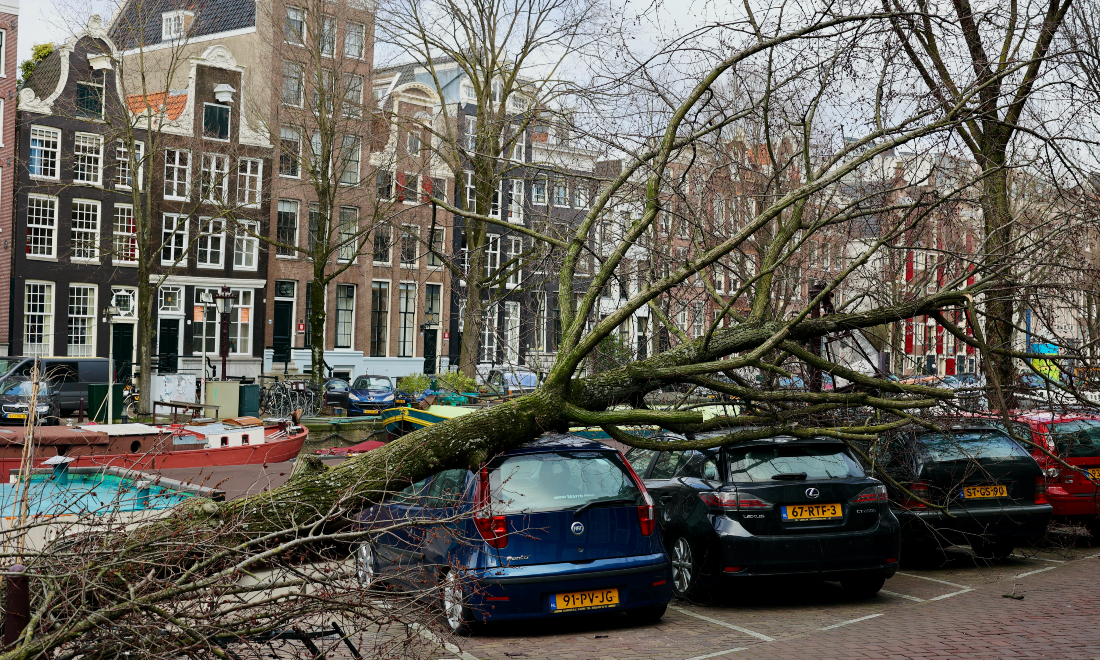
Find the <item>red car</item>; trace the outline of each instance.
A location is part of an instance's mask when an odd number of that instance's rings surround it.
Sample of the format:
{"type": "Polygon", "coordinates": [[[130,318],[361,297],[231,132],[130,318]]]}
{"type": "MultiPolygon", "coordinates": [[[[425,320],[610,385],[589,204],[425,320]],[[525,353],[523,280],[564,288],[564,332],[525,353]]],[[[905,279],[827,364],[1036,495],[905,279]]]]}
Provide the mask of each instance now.
{"type": "Polygon", "coordinates": [[[1067,470],[1037,448],[1032,448],[1033,456],[1044,470],[1047,484],[1047,498],[1053,509],[1054,520],[1083,523],[1094,537],[1100,537],[1100,495],[1096,485],[1100,480],[1100,415],[1081,413],[1057,414],[1034,411],[1015,411],[1010,417],[1020,424],[1014,431],[1019,435],[1025,433],[1024,424],[1034,444],[1044,447],[1078,470],[1067,470]]]}

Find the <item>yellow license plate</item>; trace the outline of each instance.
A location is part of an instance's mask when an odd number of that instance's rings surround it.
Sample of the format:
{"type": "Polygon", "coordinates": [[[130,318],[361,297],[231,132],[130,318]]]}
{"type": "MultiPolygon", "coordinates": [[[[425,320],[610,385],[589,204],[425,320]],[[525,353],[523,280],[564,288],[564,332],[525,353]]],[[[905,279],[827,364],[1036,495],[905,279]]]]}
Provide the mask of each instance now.
{"type": "Polygon", "coordinates": [[[962,497],[965,499],[973,499],[992,498],[1007,497],[1007,486],[1003,485],[993,485],[989,486],[971,486],[962,488],[962,497]]]}
{"type": "Polygon", "coordinates": [[[1100,468],[1095,468],[1090,470],[1089,468],[1088,473],[1091,479],[1096,480],[1100,480],[1100,468]]]}
{"type": "Polygon", "coordinates": [[[7,414],[7,419],[26,419],[28,414],[17,413],[11,413],[7,414]]]}
{"type": "Polygon", "coordinates": [[[812,504],[792,505],[784,506],[782,510],[782,516],[784,520],[808,521],[817,520],[823,520],[840,518],[843,516],[841,503],[831,503],[829,504],[812,504]]]}
{"type": "Polygon", "coordinates": [[[554,595],[550,603],[552,612],[585,610],[610,608],[619,606],[619,598],[618,589],[606,589],[574,592],[554,595]]]}

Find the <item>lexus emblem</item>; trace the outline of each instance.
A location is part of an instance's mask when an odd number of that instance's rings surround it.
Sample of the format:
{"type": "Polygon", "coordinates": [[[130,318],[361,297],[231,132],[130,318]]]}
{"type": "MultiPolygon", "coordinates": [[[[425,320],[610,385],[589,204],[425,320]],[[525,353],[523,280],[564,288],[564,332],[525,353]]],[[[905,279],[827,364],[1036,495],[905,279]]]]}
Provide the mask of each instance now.
{"type": "Polygon", "coordinates": [[[584,531],[584,526],[581,522],[577,521],[577,522],[572,523],[571,528],[572,533],[576,535],[581,535],[584,531]]]}
{"type": "Polygon", "coordinates": [[[817,499],[820,495],[820,491],[816,488],[810,487],[805,492],[806,496],[812,499],[817,499]]]}

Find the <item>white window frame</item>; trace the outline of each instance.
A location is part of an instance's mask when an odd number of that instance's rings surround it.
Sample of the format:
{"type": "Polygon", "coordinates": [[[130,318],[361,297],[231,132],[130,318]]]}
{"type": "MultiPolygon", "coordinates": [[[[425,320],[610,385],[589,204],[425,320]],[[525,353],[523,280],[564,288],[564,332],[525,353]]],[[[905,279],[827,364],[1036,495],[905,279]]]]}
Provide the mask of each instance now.
{"type": "Polygon", "coordinates": [[[190,12],[181,10],[162,12],[162,41],[171,41],[185,37],[187,31],[186,18],[194,15],[190,12]],[[168,30],[171,23],[172,30],[168,30]]]}
{"type": "Polygon", "coordinates": [[[416,356],[417,316],[417,307],[418,287],[416,282],[400,281],[397,289],[398,299],[398,328],[397,357],[404,357],[411,358],[416,356]]]}
{"type": "MultiPolygon", "coordinates": [[[[7,77],[6,68],[6,55],[7,33],[7,29],[0,29],[0,77],[5,78],[7,77]]],[[[0,117],[2,117],[2,104],[0,104],[0,117]]],[[[0,146],[4,145],[0,142],[0,146]]]]}
{"type": "Polygon", "coordinates": [[[340,186],[358,186],[360,182],[360,175],[362,152],[362,141],[358,136],[346,135],[342,139],[341,154],[341,175],[339,181],[340,186]],[[354,163],[354,181],[346,181],[350,170],[350,166],[354,163]],[[353,141],[349,144],[349,140],[353,141]]]}
{"type": "Polygon", "coordinates": [[[321,32],[318,45],[321,56],[331,58],[335,56],[337,41],[337,20],[334,15],[322,15],[320,28],[321,32]]]}
{"type": "MultiPolygon", "coordinates": [[[[292,245],[299,246],[298,238],[300,230],[301,204],[299,200],[287,199],[279,199],[276,204],[276,241],[282,241],[279,237],[278,215],[281,210],[279,207],[285,203],[293,206],[294,220],[294,233],[292,245]]],[[[279,253],[280,247],[275,250],[277,259],[289,259],[297,257],[297,252],[292,251],[290,254],[283,254],[279,253]]],[[[285,212],[289,213],[289,209],[285,212]]]]}
{"type": "Polygon", "coordinates": [[[353,22],[347,22],[345,25],[345,36],[344,51],[345,57],[360,60],[364,58],[366,41],[366,28],[365,24],[353,22]],[[348,51],[349,37],[357,32],[354,28],[358,28],[358,49],[354,51],[348,51]]]}
{"type": "Polygon", "coordinates": [[[122,140],[116,141],[115,156],[116,169],[115,184],[116,189],[129,190],[133,189],[131,185],[120,182],[121,175],[124,171],[129,173],[129,178],[132,183],[136,177],[138,189],[141,190],[143,182],[143,172],[142,161],[144,154],[144,143],[140,141],[135,141],[134,144],[136,153],[133,160],[137,165],[137,172],[135,177],[134,172],[130,170],[130,165],[129,150],[126,143],[122,140]],[[125,153],[120,158],[120,152],[125,153]]]}
{"type": "Polygon", "coordinates": [[[570,208],[568,186],[566,181],[561,178],[550,179],[549,191],[551,204],[555,207],[560,208],[570,208]],[[558,195],[559,190],[563,192],[563,199],[559,204],[558,195]]]}
{"type": "Polygon", "coordinates": [[[486,237],[484,267],[484,277],[488,278],[492,277],[499,268],[500,264],[500,234],[488,234],[486,237]]]}
{"type": "Polygon", "coordinates": [[[165,149],[165,162],[163,199],[170,200],[187,201],[190,197],[190,174],[192,162],[191,151],[184,149],[165,149]],[[172,193],[169,195],[169,175],[170,167],[173,174],[171,181],[172,193]],[[180,165],[180,154],[186,154],[186,165],[180,165]],[[184,173],[182,182],[176,175],[180,172],[184,173]],[[173,154],[173,160],[169,162],[169,154],[173,154]],[[183,194],[179,194],[181,185],[183,194]]]}
{"type": "Polygon", "coordinates": [[[101,228],[101,203],[96,200],[75,198],[71,201],[70,220],[70,237],[71,261],[85,263],[99,263],[99,247],[101,228]],[[78,229],[76,215],[78,211],[78,205],[88,207],[82,211],[86,211],[90,208],[94,214],[94,226],[83,226],[78,229]],[[78,242],[85,244],[90,242],[90,252],[85,256],[77,256],[77,248],[78,242]]]}
{"type": "Polygon", "coordinates": [[[204,153],[202,157],[202,167],[200,175],[200,202],[224,206],[228,204],[229,165],[230,160],[228,155],[216,153],[204,153]],[[208,189],[204,191],[203,187],[210,183],[208,189]],[[219,168],[220,163],[223,167],[219,168]],[[216,199],[215,194],[219,195],[216,199]]]}
{"type": "Polygon", "coordinates": [[[505,261],[509,261],[513,259],[517,259],[516,263],[509,267],[513,270],[506,280],[506,287],[513,288],[519,285],[522,280],[522,266],[523,240],[521,236],[509,236],[507,248],[505,255],[505,261]]]}
{"type": "Polygon", "coordinates": [[[401,242],[399,248],[399,260],[401,268],[418,268],[421,254],[419,249],[420,235],[420,226],[413,224],[403,224],[401,234],[401,242]],[[412,244],[414,256],[412,260],[406,260],[405,248],[407,244],[412,244]]]}
{"type": "Polygon", "coordinates": [[[302,171],[302,140],[301,131],[293,127],[284,127],[280,128],[280,157],[278,170],[279,176],[285,178],[300,179],[302,171]],[[282,163],[281,156],[285,149],[284,140],[296,140],[298,147],[294,157],[294,164],[295,174],[284,174],[282,168],[282,163]],[[293,137],[288,137],[287,134],[293,134],[293,137]]]}
{"type": "Polygon", "coordinates": [[[78,132],[74,134],[73,155],[73,184],[86,184],[96,186],[102,186],[104,141],[101,134],[78,132]],[[80,177],[81,172],[92,173],[92,177],[84,178],[80,177]],[[81,148],[94,146],[94,150],[85,151],[81,148]]]}
{"type": "Polygon", "coordinates": [[[187,245],[189,229],[187,214],[162,213],[162,229],[160,250],[161,254],[160,263],[165,266],[176,266],[185,267],[187,263],[187,245]],[[164,254],[165,249],[171,250],[172,256],[166,260],[164,254]],[[173,223],[171,232],[168,224],[169,220],[173,223]],[[169,242],[170,236],[173,240],[171,246],[169,242]]]}
{"type": "Polygon", "coordinates": [[[46,126],[32,125],[30,135],[31,145],[29,150],[32,154],[35,150],[34,143],[36,139],[41,140],[53,139],[53,147],[38,146],[42,154],[52,154],[53,175],[43,174],[35,174],[30,168],[33,160],[28,153],[28,171],[31,179],[54,180],[60,180],[60,149],[62,136],[60,129],[46,126]]]}
{"type": "Polygon", "coordinates": [[[574,196],[573,206],[574,208],[583,209],[588,207],[590,202],[589,197],[589,190],[582,182],[574,186],[574,196]]]}
{"type": "Polygon", "coordinates": [[[54,338],[53,326],[55,314],[56,286],[54,282],[37,280],[26,280],[24,285],[23,326],[22,336],[23,340],[23,355],[31,357],[53,355],[52,347],[54,338]],[[43,292],[47,297],[41,312],[31,309],[29,299],[31,286],[44,286],[43,292]],[[41,315],[41,332],[42,342],[28,343],[28,333],[31,319],[41,315]],[[29,348],[33,346],[42,348],[29,348]]]}
{"type": "Polygon", "coordinates": [[[231,141],[232,137],[232,110],[231,106],[221,103],[217,103],[203,102],[202,135],[203,139],[227,143],[231,141]],[[208,107],[224,108],[229,114],[227,121],[227,137],[223,138],[208,136],[205,131],[205,112],[208,107]]]}
{"type": "Polygon", "coordinates": [[[238,159],[237,204],[252,208],[259,208],[262,192],[263,160],[256,158],[242,157],[238,159]],[[242,172],[241,167],[247,165],[247,171],[242,172]]]}
{"type": "Polygon", "coordinates": [[[115,317],[115,321],[122,320],[132,320],[136,321],[138,317],[138,290],[136,287],[111,285],[111,305],[119,308],[119,315],[115,317]],[[125,305],[119,304],[125,300],[125,305]]]}
{"type": "Polygon", "coordinates": [[[118,266],[128,266],[137,267],[137,242],[136,221],[134,217],[134,210],[132,204],[114,204],[112,223],[112,264],[118,266]],[[129,211],[130,226],[133,231],[119,231],[119,219],[120,211],[129,211]],[[134,256],[128,259],[118,256],[126,253],[126,243],[130,244],[129,252],[134,256]]]}
{"type": "Polygon", "coordinates": [[[225,221],[221,218],[199,217],[198,224],[195,251],[196,268],[204,269],[223,268],[225,259],[226,243],[225,221]],[[215,251],[211,246],[216,241],[218,247],[215,251]]]}
{"type": "Polygon", "coordinates": [[[337,209],[338,216],[338,245],[337,260],[343,262],[348,262],[354,260],[357,254],[359,241],[358,235],[359,231],[359,208],[351,206],[342,206],[337,209]],[[354,212],[354,218],[352,222],[345,222],[345,212],[354,212]]]}
{"type": "Polygon", "coordinates": [[[48,252],[27,252],[26,259],[34,259],[57,260],[58,220],[59,198],[54,196],[35,194],[29,194],[26,215],[26,222],[27,232],[26,239],[29,248],[32,228],[50,232],[51,236],[49,241],[48,252]],[[52,220],[51,224],[41,223],[31,223],[31,200],[37,200],[52,203],[52,220]]]}
{"type": "Polygon", "coordinates": [[[476,214],[477,212],[476,187],[474,180],[474,176],[472,171],[464,171],[464,209],[476,214]]]}
{"type": "Polygon", "coordinates": [[[446,229],[441,227],[437,227],[431,230],[430,246],[427,256],[428,267],[433,268],[440,268],[444,266],[444,262],[446,251],[446,229]],[[437,244],[436,240],[437,235],[439,239],[437,244]]]}
{"type": "Polygon", "coordinates": [[[258,271],[258,251],[259,239],[249,234],[245,229],[251,229],[254,233],[259,233],[259,222],[243,219],[236,221],[240,227],[234,237],[234,271],[258,271]],[[243,263],[243,256],[251,256],[251,265],[243,263]]]}
{"type": "Polygon", "coordinates": [[[523,224],[523,218],[525,179],[512,179],[510,203],[509,206],[509,222],[519,224],[523,224]]]}
{"type": "Polygon", "coordinates": [[[340,350],[355,350],[355,322],[357,302],[357,287],[353,284],[341,283],[337,283],[335,287],[335,307],[336,313],[334,321],[334,348],[340,350]],[[340,345],[341,329],[341,312],[350,312],[350,318],[347,323],[348,327],[348,340],[346,346],[340,345]],[[351,288],[351,295],[350,299],[346,297],[340,297],[341,287],[351,288]],[[350,309],[341,310],[340,305],[342,300],[350,300],[351,305],[350,309]]]}
{"type": "Polygon", "coordinates": [[[305,74],[304,69],[299,63],[287,61],[284,61],[283,81],[280,90],[280,100],[282,104],[291,107],[301,108],[303,106],[305,86],[305,74]],[[287,93],[286,81],[290,76],[286,75],[293,69],[297,72],[298,87],[297,85],[297,99],[293,102],[287,102],[287,93]]]}
{"type": "Polygon", "coordinates": [[[522,163],[525,161],[525,152],[526,130],[524,130],[519,132],[516,138],[516,142],[513,144],[510,156],[510,160],[515,162],[522,163]]]}
{"type": "Polygon", "coordinates": [[[517,365],[520,351],[520,302],[506,301],[504,305],[503,337],[504,363],[510,365],[517,365]]]}
{"type": "Polygon", "coordinates": [[[498,336],[497,319],[499,315],[498,303],[487,306],[482,312],[481,335],[479,343],[478,353],[479,363],[496,363],[498,336]]]}
{"type": "Polygon", "coordinates": [[[342,114],[346,117],[362,117],[363,90],[365,82],[364,77],[356,74],[345,74],[341,77],[344,82],[344,88],[342,114]]]}
{"type": "Polygon", "coordinates": [[[548,179],[545,177],[538,177],[532,181],[532,204],[538,206],[546,206],[548,202],[548,179]]]}
{"type": "Polygon", "coordinates": [[[77,283],[69,283],[68,287],[67,306],[68,327],[67,332],[67,346],[66,355],[73,357],[94,357],[96,353],[97,325],[96,321],[97,309],[98,288],[95,284],[77,283]],[[78,319],[84,319],[87,342],[79,344],[72,344],[74,323],[78,319]],[[74,289],[82,290],[86,293],[90,293],[89,302],[80,306],[74,310],[73,299],[74,289]],[[78,352],[74,352],[74,347],[85,347],[78,352]]]}
{"type": "Polygon", "coordinates": [[[475,153],[476,147],[477,123],[477,118],[473,115],[465,115],[465,140],[466,150],[470,153],[475,153]]]}
{"type": "Polygon", "coordinates": [[[286,15],[284,18],[284,40],[287,36],[286,29],[292,21],[301,25],[301,30],[299,31],[296,26],[294,28],[296,42],[286,38],[287,43],[304,46],[306,39],[307,28],[306,13],[304,9],[287,4],[286,9],[286,15]],[[297,12],[297,18],[292,19],[291,12],[297,12]]]}

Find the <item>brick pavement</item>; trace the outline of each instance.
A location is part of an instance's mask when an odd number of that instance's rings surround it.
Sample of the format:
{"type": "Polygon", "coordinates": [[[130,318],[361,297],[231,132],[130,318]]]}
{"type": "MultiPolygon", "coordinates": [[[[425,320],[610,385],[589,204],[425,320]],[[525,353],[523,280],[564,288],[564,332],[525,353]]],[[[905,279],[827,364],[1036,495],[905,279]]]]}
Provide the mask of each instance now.
{"type": "Polygon", "coordinates": [[[1030,553],[1000,562],[982,562],[960,551],[951,553],[947,562],[937,566],[907,567],[884,587],[889,592],[867,601],[847,601],[837,584],[769,583],[725,594],[716,602],[707,604],[674,603],[660,623],[636,628],[610,618],[568,622],[541,622],[492,628],[478,637],[458,641],[466,656],[486,660],[599,660],[656,659],[689,660],[757,658],[771,660],[816,658],[963,659],[1016,658],[1100,659],[1100,596],[1095,587],[1100,578],[1100,553],[1093,549],[1030,553]],[[1014,591],[1023,601],[1002,597],[1014,591]]]}

